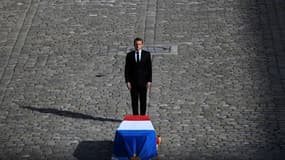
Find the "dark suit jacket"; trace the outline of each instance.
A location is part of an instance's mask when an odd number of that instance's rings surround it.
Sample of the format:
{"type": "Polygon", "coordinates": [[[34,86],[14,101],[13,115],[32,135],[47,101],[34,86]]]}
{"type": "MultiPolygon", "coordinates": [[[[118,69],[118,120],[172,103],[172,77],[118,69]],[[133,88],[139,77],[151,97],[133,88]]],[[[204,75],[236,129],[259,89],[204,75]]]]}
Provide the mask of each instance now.
{"type": "Polygon", "coordinates": [[[125,70],[125,79],[126,83],[129,82],[130,82],[132,86],[146,86],[147,82],[152,82],[152,65],[150,52],[143,50],[142,49],[141,58],[141,59],[139,63],[136,62],[135,57],[135,51],[129,52],[126,57],[125,70]]]}

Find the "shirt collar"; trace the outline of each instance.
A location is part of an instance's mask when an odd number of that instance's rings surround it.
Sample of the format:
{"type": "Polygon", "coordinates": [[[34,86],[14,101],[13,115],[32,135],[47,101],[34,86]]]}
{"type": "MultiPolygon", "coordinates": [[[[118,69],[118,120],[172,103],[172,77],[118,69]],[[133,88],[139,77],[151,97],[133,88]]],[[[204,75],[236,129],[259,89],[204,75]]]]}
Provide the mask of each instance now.
{"type": "Polygon", "coordinates": [[[140,55],[142,52],[142,50],[137,50],[139,51],[135,50],[135,53],[139,52],[140,55]]]}

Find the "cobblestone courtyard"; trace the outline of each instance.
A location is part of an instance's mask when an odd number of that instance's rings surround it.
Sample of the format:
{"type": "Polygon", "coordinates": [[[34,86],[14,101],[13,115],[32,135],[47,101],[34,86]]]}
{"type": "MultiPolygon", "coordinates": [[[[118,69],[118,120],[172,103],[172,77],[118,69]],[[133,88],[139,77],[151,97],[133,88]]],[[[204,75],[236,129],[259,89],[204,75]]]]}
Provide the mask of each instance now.
{"type": "Polygon", "coordinates": [[[281,0],[170,0],[17,0],[0,0],[0,6],[0,156],[0,160],[39,160],[43,159],[54,160],[102,160],[111,158],[114,133],[124,116],[131,113],[129,93],[124,82],[124,72],[125,54],[132,45],[134,38],[138,36],[144,38],[146,47],[161,46],[171,46],[171,53],[153,50],[153,84],[150,95],[149,113],[156,131],[163,138],[159,153],[159,160],[285,160],[285,18],[285,2],[281,0]]]}

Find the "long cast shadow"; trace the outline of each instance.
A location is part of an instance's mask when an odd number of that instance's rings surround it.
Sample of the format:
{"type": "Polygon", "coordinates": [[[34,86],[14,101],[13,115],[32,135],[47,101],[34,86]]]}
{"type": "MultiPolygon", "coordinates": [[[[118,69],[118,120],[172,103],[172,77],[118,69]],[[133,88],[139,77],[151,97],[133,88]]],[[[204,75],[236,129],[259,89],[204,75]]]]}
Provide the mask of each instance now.
{"type": "Polygon", "coordinates": [[[112,150],[113,142],[111,141],[83,141],[79,143],[73,154],[74,158],[75,157],[79,160],[110,160],[112,156],[112,150]]]}
{"type": "Polygon", "coordinates": [[[21,108],[26,109],[43,113],[49,113],[61,116],[73,118],[92,120],[101,121],[119,122],[121,122],[121,120],[109,118],[95,117],[93,117],[93,116],[80,113],[73,112],[69,111],[64,111],[56,109],[50,108],[39,108],[28,106],[18,106],[21,108]]]}

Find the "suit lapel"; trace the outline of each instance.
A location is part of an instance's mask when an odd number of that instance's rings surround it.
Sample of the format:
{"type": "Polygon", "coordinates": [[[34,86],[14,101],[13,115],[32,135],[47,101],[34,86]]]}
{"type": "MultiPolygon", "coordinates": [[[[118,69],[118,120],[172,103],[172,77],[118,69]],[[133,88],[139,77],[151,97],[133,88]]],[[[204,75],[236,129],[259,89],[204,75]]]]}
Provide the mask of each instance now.
{"type": "Polygon", "coordinates": [[[135,51],[133,51],[132,56],[133,63],[134,61],[136,64],[136,57],[135,59],[136,54],[135,56],[135,51]]]}
{"type": "Polygon", "coordinates": [[[144,50],[142,50],[141,55],[141,62],[143,62],[145,54],[144,55],[144,50]]]}

